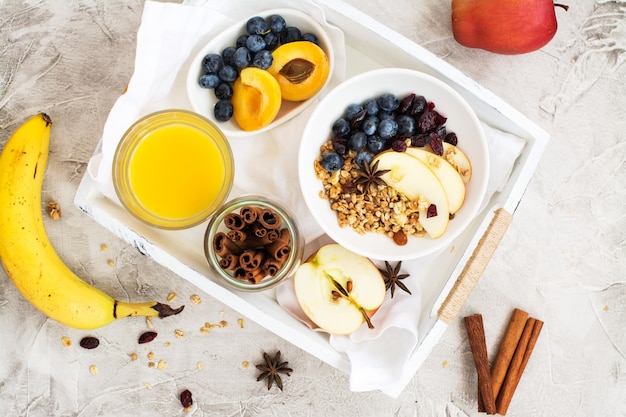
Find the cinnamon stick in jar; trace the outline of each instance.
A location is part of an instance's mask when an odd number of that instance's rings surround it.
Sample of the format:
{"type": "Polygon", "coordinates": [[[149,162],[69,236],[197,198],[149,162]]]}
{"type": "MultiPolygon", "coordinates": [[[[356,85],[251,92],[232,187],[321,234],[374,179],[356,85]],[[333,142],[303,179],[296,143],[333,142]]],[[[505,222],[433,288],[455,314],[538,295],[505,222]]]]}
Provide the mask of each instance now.
{"type": "Polygon", "coordinates": [[[496,406],[494,398],[487,352],[485,336],[482,315],[475,314],[464,318],[471,350],[478,377],[479,394],[483,405],[487,414],[496,414],[496,406]]]}

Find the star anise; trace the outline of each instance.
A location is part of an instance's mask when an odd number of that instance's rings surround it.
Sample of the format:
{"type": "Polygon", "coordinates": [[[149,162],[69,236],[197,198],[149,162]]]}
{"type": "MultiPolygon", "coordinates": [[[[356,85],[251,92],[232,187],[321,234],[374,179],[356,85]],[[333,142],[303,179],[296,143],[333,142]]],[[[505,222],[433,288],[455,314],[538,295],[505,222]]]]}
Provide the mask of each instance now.
{"type": "Polygon", "coordinates": [[[290,376],[290,373],[294,371],[287,366],[288,362],[280,362],[281,356],[281,352],[277,351],[273,359],[268,353],[263,353],[265,364],[256,365],[256,368],[263,372],[258,376],[257,381],[264,379],[267,379],[267,385],[269,391],[275,381],[278,387],[283,391],[283,385],[280,373],[290,376]]]}
{"type": "Polygon", "coordinates": [[[402,279],[407,278],[410,274],[399,274],[402,262],[400,260],[394,268],[385,260],[385,266],[386,270],[379,269],[383,276],[386,288],[387,289],[391,289],[391,298],[393,298],[395,291],[395,287],[397,286],[401,289],[409,294],[411,294],[410,290],[401,281],[402,279]]]}
{"type": "Polygon", "coordinates": [[[386,185],[385,181],[379,177],[391,171],[389,170],[378,170],[378,165],[379,161],[376,161],[372,166],[364,161],[363,167],[359,169],[359,175],[355,182],[356,186],[360,187],[362,193],[367,192],[373,186],[382,186],[386,185]]]}

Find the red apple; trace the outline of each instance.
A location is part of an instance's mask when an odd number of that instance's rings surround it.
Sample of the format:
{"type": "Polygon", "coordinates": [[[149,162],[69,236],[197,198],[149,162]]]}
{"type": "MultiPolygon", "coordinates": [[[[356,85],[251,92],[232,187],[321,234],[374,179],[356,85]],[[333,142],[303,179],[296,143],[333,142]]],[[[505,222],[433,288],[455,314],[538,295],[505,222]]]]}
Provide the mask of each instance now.
{"type": "Polygon", "coordinates": [[[551,0],[452,0],[452,26],[454,38],[461,44],[468,47],[483,49],[495,53],[511,55],[527,53],[537,50],[546,45],[555,35],[557,28],[555,5],[567,10],[567,6],[555,3],[551,0]]]}

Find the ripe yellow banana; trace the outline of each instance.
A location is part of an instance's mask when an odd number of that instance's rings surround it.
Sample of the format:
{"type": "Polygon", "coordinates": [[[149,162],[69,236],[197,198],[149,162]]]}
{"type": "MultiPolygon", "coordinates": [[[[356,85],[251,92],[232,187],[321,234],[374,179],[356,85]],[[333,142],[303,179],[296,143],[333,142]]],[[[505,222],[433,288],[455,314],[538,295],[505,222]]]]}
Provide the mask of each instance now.
{"type": "Polygon", "coordinates": [[[41,113],[32,117],[17,129],[7,142],[0,156],[0,258],[8,275],[25,298],[47,316],[69,327],[80,329],[92,329],[104,326],[117,319],[130,316],[157,316],[164,317],[179,313],[184,308],[173,309],[167,305],[156,302],[134,303],[120,302],[82,280],[69,269],[59,257],[50,242],[44,226],[41,204],[41,192],[48,155],[51,121],[47,115],[41,113]]]}

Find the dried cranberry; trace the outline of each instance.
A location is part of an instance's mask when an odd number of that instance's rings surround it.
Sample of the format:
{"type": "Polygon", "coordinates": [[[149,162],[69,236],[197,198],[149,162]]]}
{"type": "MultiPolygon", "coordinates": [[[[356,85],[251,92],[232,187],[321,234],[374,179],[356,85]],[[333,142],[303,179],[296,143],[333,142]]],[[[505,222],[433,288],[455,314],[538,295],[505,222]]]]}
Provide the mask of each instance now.
{"type": "Polygon", "coordinates": [[[364,120],[367,115],[367,111],[368,110],[364,109],[360,111],[355,115],[355,116],[351,118],[349,122],[350,128],[351,131],[359,129],[363,123],[364,120]]]}
{"type": "Polygon", "coordinates": [[[339,136],[333,136],[331,140],[334,150],[340,155],[346,155],[348,151],[348,142],[346,139],[339,136]]]}
{"type": "Polygon", "coordinates": [[[93,349],[99,346],[99,339],[98,339],[94,337],[84,337],[79,341],[80,346],[86,349],[93,349]]]}
{"type": "Polygon", "coordinates": [[[185,408],[186,408],[190,407],[193,403],[192,395],[190,391],[186,389],[187,390],[182,391],[180,395],[180,397],[181,405],[185,408]]]}
{"type": "Polygon", "coordinates": [[[397,111],[400,114],[406,114],[410,111],[416,96],[414,93],[412,93],[402,99],[398,108],[397,111]]]}
{"type": "Polygon", "coordinates": [[[447,133],[444,139],[444,142],[446,142],[452,145],[456,146],[458,142],[458,140],[457,135],[453,132],[447,133]]]}
{"type": "Polygon", "coordinates": [[[394,140],[391,145],[391,147],[394,151],[399,152],[405,152],[407,148],[407,145],[405,141],[400,139],[396,140],[394,140]]]}
{"type": "Polygon", "coordinates": [[[430,204],[427,210],[427,218],[435,217],[438,215],[437,210],[437,208],[435,204],[430,204]]]}
{"type": "Polygon", "coordinates": [[[440,156],[443,156],[443,152],[444,152],[442,140],[440,136],[433,132],[433,133],[429,134],[430,143],[429,141],[429,143],[434,153],[440,156]]]}
{"type": "Polygon", "coordinates": [[[443,116],[435,110],[428,110],[421,115],[418,120],[418,128],[423,132],[429,132],[434,130],[441,126],[446,122],[447,118],[443,116]]]}
{"type": "Polygon", "coordinates": [[[416,147],[423,147],[429,144],[430,140],[427,134],[420,133],[415,135],[411,136],[411,146],[416,147]]]}
{"type": "Polygon", "coordinates": [[[141,334],[138,340],[138,344],[143,344],[148,343],[152,341],[157,337],[157,333],[152,331],[148,331],[141,334]]]}

